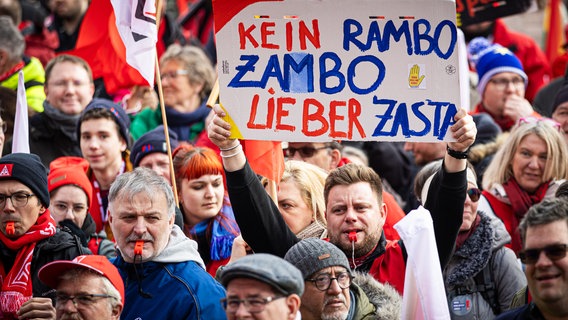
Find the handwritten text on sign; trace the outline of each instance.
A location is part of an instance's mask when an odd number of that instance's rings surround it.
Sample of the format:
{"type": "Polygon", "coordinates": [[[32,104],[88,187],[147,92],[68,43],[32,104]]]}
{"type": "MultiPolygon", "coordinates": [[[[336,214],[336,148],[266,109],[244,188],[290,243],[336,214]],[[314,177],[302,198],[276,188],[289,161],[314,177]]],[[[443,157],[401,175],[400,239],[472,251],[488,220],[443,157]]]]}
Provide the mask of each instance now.
{"type": "Polygon", "coordinates": [[[404,140],[431,141],[444,139],[457,109],[456,103],[459,99],[456,47],[455,7],[451,1],[427,1],[409,2],[387,1],[354,1],[348,3],[329,0],[316,2],[306,1],[262,2],[248,6],[231,19],[217,34],[221,91],[221,100],[243,138],[256,139],[297,141],[352,140],[404,140]],[[308,10],[298,9],[300,5],[314,7],[308,10]],[[302,15],[283,15],[289,12],[302,12],[302,15]],[[368,15],[374,11],[382,15],[368,15]],[[339,5],[343,10],[335,10],[339,5]]]}

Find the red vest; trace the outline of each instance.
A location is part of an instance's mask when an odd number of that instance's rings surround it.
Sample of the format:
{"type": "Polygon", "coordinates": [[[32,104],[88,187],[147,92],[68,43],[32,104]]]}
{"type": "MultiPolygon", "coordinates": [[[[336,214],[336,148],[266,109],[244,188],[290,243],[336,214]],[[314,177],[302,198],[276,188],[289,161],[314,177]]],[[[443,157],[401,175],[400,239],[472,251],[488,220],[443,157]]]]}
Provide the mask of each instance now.
{"type": "Polygon", "coordinates": [[[403,254],[402,249],[397,241],[390,241],[388,239],[384,254],[376,258],[372,265],[369,273],[377,280],[382,283],[387,283],[395,288],[401,295],[403,294],[405,275],[406,263],[403,254]]]}

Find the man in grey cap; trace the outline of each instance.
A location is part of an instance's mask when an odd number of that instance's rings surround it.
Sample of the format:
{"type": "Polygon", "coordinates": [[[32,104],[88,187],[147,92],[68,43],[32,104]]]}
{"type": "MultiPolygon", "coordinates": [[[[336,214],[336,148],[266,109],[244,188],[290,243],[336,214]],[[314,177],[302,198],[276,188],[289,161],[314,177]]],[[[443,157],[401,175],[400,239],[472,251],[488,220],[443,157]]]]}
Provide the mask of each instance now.
{"type": "Polygon", "coordinates": [[[222,301],[228,320],[245,318],[287,320],[299,319],[300,297],[304,290],[304,284],[302,274],[297,268],[283,259],[273,255],[260,253],[244,257],[226,266],[220,273],[220,281],[226,289],[227,297],[222,301]]]}
{"type": "Polygon", "coordinates": [[[302,273],[305,283],[305,290],[302,300],[300,311],[304,320],[317,319],[333,320],[386,319],[400,319],[400,309],[401,299],[394,288],[380,283],[367,274],[357,273],[352,272],[346,256],[338,247],[326,241],[316,238],[309,238],[296,243],[286,254],[284,259],[298,268],[302,273]]]}

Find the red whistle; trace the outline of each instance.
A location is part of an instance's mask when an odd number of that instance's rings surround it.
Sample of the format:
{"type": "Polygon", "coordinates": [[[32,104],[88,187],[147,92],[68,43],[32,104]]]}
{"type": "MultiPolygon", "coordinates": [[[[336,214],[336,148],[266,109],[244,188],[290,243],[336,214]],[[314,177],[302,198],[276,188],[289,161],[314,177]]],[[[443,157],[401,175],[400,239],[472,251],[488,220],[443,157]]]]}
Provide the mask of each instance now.
{"type": "Polygon", "coordinates": [[[14,222],[12,221],[8,222],[7,221],[6,228],[6,234],[9,235],[14,235],[15,233],[15,229],[14,222]]]}
{"type": "Polygon", "coordinates": [[[137,240],[135,245],[134,252],[135,255],[142,255],[144,243],[145,242],[141,240],[137,240]]]}
{"type": "Polygon", "coordinates": [[[357,235],[355,231],[350,231],[352,232],[349,232],[348,236],[350,241],[352,242],[356,242],[357,240],[357,235]]]}

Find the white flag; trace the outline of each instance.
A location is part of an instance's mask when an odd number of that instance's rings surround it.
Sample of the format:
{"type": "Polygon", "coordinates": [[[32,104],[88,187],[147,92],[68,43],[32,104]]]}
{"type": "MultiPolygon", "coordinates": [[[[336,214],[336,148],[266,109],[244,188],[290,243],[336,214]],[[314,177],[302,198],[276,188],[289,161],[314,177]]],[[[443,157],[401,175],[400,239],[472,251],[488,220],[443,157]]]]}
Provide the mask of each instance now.
{"type": "Polygon", "coordinates": [[[29,143],[29,139],[28,108],[25,88],[24,75],[22,69],[19,73],[19,78],[18,82],[17,95],[16,111],[14,123],[13,139],[12,144],[12,153],[30,153],[29,143]]]}
{"type": "Polygon", "coordinates": [[[155,0],[111,0],[115,15],[117,28],[126,50],[126,62],[141,73],[150,86],[154,86],[154,80],[156,53],[157,32],[156,19],[156,9],[155,0]]]}
{"type": "Polygon", "coordinates": [[[432,219],[429,211],[422,207],[412,211],[394,226],[403,241],[408,253],[402,307],[402,319],[423,320],[446,320],[450,317],[442,273],[439,261],[432,219]]]}

